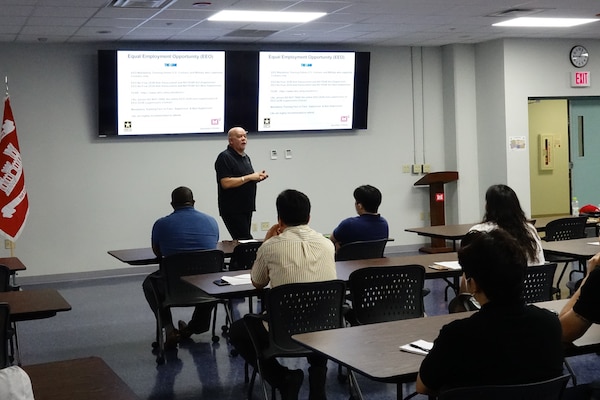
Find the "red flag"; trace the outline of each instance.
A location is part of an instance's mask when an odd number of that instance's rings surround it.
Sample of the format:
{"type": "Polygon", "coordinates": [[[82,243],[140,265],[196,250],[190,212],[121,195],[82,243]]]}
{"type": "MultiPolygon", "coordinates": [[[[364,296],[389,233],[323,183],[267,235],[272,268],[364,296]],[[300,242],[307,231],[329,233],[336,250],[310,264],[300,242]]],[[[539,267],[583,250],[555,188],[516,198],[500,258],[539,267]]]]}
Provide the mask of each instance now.
{"type": "Polygon", "coordinates": [[[20,234],[26,221],[29,211],[29,206],[27,194],[25,186],[22,161],[17,136],[17,132],[8,95],[5,100],[5,104],[1,131],[0,134],[0,231],[12,241],[16,240],[20,234]]]}

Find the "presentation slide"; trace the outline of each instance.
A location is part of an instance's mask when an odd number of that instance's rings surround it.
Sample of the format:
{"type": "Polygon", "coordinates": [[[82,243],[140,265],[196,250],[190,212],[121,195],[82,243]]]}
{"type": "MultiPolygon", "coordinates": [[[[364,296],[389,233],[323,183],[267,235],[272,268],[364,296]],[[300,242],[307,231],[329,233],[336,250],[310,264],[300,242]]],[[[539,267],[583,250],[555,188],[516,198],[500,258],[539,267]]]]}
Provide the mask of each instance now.
{"type": "Polygon", "coordinates": [[[225,51],[117,51],[117,62],[118,135],[138,135],[204,133],[224,133],[225,73],[225,51]]]}
{"type": "Polygon", "coordinates": [[[355,52],[259,52],[259,84],[258,131],[327,130],[352,129],[355,58],[355,52]]]}

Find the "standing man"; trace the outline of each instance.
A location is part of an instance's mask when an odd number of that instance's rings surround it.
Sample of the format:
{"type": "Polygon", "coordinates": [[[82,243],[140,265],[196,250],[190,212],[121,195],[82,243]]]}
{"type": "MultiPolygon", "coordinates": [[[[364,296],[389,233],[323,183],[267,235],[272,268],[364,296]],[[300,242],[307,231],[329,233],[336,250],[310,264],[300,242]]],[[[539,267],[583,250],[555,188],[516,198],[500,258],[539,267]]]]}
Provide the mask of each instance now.
{"type": "MultiPolygon", "coordinates": [[[[218,224],[213,217],[199,211],[194,208],[195,203],[192,192],[189,188],[181,186],[173,190],[171,194],[171,205],[174,211],[170,214],[157,220],[153,225],[151,241],[153,251],[159,259],[178,253],[190,251],[215,249],[219,238],[218,224]]],[[[193,333],[200,333],[206,331],[210,325],[210,318],[213,306],[198,305],[188,326],[184,321],[179,321],[180,332],[174,328],[170,309],[165,310],[162,318],[165,323],[165,328],[167,339],[165,344],[167,348],[174,348],[179,340],[180,335],[188,337],[193,333]]],[[[165,283],[159,270],[147,276],[143,283],[143,290],[151,309],[156,315],[158,308],[153,296],[151,279],[156,279],[159,296],[164,296],[166,290],[165,283]]]]}
{"type": "Polygon", "coordinates": [[[218,204],[219,212],[227,229],[234,240],[247,239],[252,239],[251,230],[251,224],[252,214],[255,210],[256,188],[256,183],[269,177],[264,170],[260,172],[254,172],[250,158],[245,152],[247,141],[247,131],[239,126],[229,129],[228,136],[228,144],[227,149],[220,153],[215,163],[216,176],[218,187],[218,204]]]}

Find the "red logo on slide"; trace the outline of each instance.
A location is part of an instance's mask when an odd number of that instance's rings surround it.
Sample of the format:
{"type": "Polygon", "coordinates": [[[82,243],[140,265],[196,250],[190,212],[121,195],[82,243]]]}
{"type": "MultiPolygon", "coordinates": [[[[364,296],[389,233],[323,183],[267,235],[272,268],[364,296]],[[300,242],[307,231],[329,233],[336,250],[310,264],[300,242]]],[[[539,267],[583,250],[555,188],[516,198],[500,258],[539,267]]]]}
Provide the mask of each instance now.
{"type": "Polygon", "coordinates": [[[436,193],[435,196],[435,200],[438,202],[443,202],[444,200],[444,193],[436,193]]]}
{"type": "Polygon", "coordinates": [[[341,122],[347,122],[348,120],[348,116],[341,116],[341,122]]]}
{"type": "Polygon", "coordinates": [[[219,124],[219,120],[221,119],[218,118],[215,118],[211,119],[211,125],[217,125],[219,124]]]}

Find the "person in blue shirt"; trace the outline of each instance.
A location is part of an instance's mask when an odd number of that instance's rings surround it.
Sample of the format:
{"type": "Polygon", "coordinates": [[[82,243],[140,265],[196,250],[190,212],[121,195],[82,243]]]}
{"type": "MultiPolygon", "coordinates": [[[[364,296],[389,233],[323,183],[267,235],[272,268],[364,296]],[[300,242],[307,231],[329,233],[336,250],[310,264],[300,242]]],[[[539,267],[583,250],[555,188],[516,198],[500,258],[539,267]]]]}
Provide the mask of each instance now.
{"type": "Polygon", "coordinates": [[[378,189],[370,185],[362,185],[355,189],[353,194],[355,201],[355,208],[358,216],[344,219],[334,230],[330,237],[336,247],[336,251],[341,246],[345,244],[357,241],[363,241],[387,239],[389,234],[389,229],[387,221],[377,212],[382,200],[382,194],[378,189]]]}
{"type": "MultiPolygon", "coordinates": [[[[159,259],[175,254],[190,251],[215,249],[219,238],[219,231],[217,221],[211,216],[194,209],[195,202],[191,189],[182,186],[173,190],[171,194],[171,205],[174,211],[170,214],[157,220],[154,224],[152,230],[151,242],[153,251],[159,259]]],[[[188,337],[193,333],[200,333],[206,331],[210,325],[210,316],[213,305],[196,307],[189,325],[183,321],[179,321],[180,331],[176,330],[173,325],[171,312],[167,309],[162,316],[167,336],[166,347],[171,348],[175,347],[181,336],[188,337]]],[[[158,305],[154,299],[150,280],[158,278],[159,292],[164,294],[165,288],[160,271],[156,271],[148,276],[143,283],[143,290],[150,307],[155,314],[158,312],[158,305]]]]}

